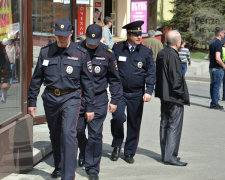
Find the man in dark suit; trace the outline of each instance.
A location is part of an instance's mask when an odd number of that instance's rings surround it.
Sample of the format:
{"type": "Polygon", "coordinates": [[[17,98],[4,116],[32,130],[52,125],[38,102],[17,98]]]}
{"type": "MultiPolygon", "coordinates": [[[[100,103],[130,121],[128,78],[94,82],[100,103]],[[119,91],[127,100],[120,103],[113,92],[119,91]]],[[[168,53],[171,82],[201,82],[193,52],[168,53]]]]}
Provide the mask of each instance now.
{"type": "Polygon", "coordinates": [[[184,77],[182,73],[182,67],[181,62],[179,58],[178,52],[180,48],[181,44],[181,34],[177,31],[173,30],[168,32],[167,37],[167,46],[162,50],[158,54],[156,62],[156,83],[155,96],[161,99],[161,112],[160,135],[160,141],[161,149],[162,161],[166,164],[181,166],[186,166],[188,163],[181,162],[179,157],[177,157],[178,153],[179,146],[182,128],[184,108],[185,104],[189,105],[189,95],[186,83],[184,77]]]}

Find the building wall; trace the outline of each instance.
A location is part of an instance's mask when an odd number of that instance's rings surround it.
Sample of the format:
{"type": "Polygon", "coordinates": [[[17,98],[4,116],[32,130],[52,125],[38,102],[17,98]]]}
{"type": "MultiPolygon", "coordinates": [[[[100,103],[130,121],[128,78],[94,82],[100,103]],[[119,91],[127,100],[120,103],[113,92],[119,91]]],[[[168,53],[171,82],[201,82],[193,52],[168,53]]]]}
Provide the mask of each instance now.
{"type": "Polygon", "coordinates": [[[117,5],[117,36],[122,37],[126,37],[126,30],[121,28],[123,27],[121,26],[123,26],[128,23],[130,22],[130,0],[118,0],[117,5]]]}
{"type": "MultiPolygon", "coordinates": [[[[173,16],[173,15],[174,14],[169,11],[174,9],[174,4],[169,2],[172,2],[168,0],[158,0],[158,10],[157,8],[158,14],[157,12],[158,16],[158,25],[160,25],[160,22],[167,20],[171,20],[173,16]]],[[[173,1],[175,0],[171,0],[173,1]]]]}

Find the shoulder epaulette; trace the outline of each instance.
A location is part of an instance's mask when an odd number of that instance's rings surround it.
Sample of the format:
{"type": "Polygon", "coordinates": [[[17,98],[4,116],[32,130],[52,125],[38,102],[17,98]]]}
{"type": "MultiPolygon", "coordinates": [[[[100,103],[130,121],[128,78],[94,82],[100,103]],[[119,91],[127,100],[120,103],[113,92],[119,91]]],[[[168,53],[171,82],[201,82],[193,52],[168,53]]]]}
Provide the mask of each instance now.
{"type": "Polygon", "coordinates": [[[124,43],[126,41],[118,41],[120,42],[116,42],[115,45],[124,43]]]}
{"type": "Polygon", "coordinates": [[[88,51],[80,45],[78,43],[77,48],[79,49],[83,52],[86,53],[88,51]]]}

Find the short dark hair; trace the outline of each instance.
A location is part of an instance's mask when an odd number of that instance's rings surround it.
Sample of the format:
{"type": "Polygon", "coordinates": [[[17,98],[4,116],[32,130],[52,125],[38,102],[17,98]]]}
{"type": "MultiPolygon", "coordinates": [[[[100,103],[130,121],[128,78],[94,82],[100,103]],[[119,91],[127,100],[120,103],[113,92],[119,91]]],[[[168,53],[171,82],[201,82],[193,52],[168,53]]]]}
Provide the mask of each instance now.
{"type": "Polygon", "coordinates": [[[221,32],[225,30],[224,29],[223,27],[216,27],[215,30],[215,36],[218,37],[221,32]]]}
{"type": "Polygon", "coordinates": [[[108,16],[107,15],[104,19],[104,24],[106,25],[110,22],[112,22],[112,18],[108,16]]]}

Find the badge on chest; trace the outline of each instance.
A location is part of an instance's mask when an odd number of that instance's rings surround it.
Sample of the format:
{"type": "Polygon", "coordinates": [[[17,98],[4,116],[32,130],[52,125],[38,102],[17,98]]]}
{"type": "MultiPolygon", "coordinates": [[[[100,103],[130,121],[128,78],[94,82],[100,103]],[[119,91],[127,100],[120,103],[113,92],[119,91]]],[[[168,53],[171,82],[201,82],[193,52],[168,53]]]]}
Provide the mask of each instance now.
{"type": "Polygon", "coordinates": [[[100,66],[96,66],[94,69],[94,70],[96,74],[100,73],[101,69],[100,66]]]}
{"type": "Polygon", "coordinates": [[[71,66],[67,66],[66,70],[67,74],[72,74],[73,70],[73,67],[71,66]]]}
{"type": "Polygon", "coordinates": [[[142,62],[138,62],[137,65],[138,68],[142,68],[143,64],[142,62]]]}

